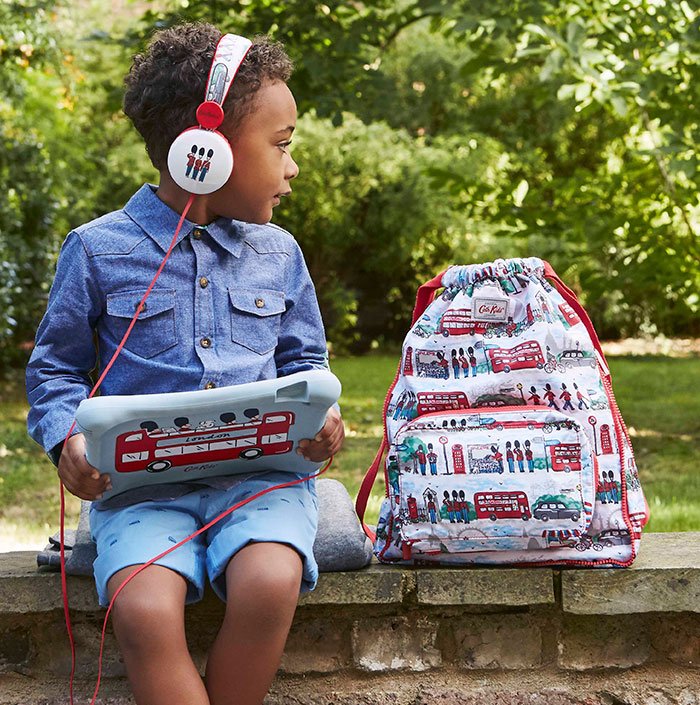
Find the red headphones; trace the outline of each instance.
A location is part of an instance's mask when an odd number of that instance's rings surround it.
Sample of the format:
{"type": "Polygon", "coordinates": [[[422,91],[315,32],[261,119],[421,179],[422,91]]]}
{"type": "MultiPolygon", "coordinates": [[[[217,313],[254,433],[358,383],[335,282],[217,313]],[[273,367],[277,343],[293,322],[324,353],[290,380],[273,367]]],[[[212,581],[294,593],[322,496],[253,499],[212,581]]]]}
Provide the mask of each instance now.
{"type": "Polygon", "coordinates": [[[196,110],[198,125],[186,129],[173,141],[168,154],[167,164],[170,175],[177,185],[189,193],[200,195],[212,193],[225,185],[231,175],[233,167],[233,156],[229,142],[223,134],[217,131],[224,118],[223,104],[239,68],[252,44],[250,40],[237,35],[224,34],[217,45],[209,74],[204,100],[196,110]]]}

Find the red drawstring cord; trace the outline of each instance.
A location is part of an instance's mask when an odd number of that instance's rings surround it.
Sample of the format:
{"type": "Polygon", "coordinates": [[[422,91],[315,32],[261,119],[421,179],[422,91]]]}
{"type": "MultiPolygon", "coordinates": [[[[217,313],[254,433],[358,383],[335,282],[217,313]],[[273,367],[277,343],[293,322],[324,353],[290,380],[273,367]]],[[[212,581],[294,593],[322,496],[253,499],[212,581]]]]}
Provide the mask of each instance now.
{"type": "MultiPolygon", "coordinates": [[[[120,353],[132,330],[145,302],[159,277],[176,244],[183,223],[189,210],[193,203],[196,196],[192,194],[185,205],[169,247],[160,265],[139,304],[123,337],[116,350],[87,397],[92,398],[120,353]]],[[[75,645],[72,632],[69,610],[65,564],[65,495],[63,482],[59,478],[60,484],[60,556],[61,580],[64,614],[71,650],[71,668],[69,688],[70,705],[73,705],[73,685],[76,661],[75,652],[75,645]]],[[[64,446],[70,437],[76,425],[76,421],[74,420],[64,440],[64,446]]]]}

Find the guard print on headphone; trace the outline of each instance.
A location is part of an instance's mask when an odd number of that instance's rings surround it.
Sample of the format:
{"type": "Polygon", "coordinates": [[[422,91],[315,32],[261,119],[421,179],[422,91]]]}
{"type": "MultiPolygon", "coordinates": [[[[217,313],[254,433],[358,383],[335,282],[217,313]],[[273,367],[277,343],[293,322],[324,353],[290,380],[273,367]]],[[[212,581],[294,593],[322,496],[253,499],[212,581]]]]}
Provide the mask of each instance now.
{"type": "Polygon", "coordinates": [[[223,104],[236,74],[252,43],[246,38],[227,33],[220,40],[216,48],[206,87],[205,99],[196,110],[198,125],[185,130],[173,141],[168,154],[167,164],[169,172],[176,184],[189,193],[200,195],[209,194],[219,189],[229,180],[233,167],[233,156],[229,142],[217,129],[224,120],[223,104]]]}

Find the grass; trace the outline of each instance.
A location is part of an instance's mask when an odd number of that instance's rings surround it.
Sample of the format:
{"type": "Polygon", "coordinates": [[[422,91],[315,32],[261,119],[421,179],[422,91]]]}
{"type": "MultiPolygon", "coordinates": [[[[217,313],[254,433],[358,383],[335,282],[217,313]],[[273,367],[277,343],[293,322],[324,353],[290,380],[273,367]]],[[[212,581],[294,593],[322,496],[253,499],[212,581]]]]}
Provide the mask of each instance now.
{"type": "MultiPolygon", "coordinates": [[[[674,358],[659,356],[623,356],[609,358],[617,400],[630,430],[643,486],[652,513],[648,531],[700,531],[700,436],[700,357],[674,358]]],[[[21,385],[17,383],[3,388],[0,421],[0,551],[19,546],[35,547],[44,543],[47,536],[58,529],[58,483],[54,469],[41,450],[26,434],[26,403],[21,385]]],[[[341,404],[347,431],[345,447],[333,462],[327,476],[342,480],[353,498],[380,442],[382,432],[381,411],[387,388],[395,376],[398,354],[335,359],[332,368],[344,384],[341,404]]],[[[368,507],[367,520],[374,523],[384,494],[383,482],[379,480],[375,485],[368,507]]],[[[80,501],[67,495],[68,525],[75,526],[80,501]]]]}
{"type": "Polygon", "coordinates": [[[629,429],[640,474],[640,479],[651,510],[651,518],[647,528],[651,531],[696,531],[700,530],[700,429],[700,358],[669,358],[645,356],[609,359],[616,397],[629,429]]]}

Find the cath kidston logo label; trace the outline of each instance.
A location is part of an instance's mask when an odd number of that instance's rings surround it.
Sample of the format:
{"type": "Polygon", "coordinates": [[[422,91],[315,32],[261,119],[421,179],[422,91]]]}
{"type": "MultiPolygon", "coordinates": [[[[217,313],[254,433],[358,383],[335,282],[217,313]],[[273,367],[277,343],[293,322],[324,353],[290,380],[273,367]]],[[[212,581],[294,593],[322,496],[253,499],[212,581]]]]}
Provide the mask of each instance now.
{"type": "Polygon", "coordinates": [[[473,303],[472,316],[473,320],[486,321],[506,321],[508,316],[508,299],[504,298],[486,297],[482,297],[474,296],[473,303]]]}

